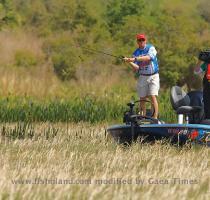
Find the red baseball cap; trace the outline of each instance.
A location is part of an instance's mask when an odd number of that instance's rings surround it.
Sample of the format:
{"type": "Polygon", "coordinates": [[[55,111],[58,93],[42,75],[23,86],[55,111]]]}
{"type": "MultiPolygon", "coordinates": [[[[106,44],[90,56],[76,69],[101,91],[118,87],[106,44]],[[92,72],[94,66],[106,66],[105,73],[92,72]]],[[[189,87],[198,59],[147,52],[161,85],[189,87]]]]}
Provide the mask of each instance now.
{"type": "Polygon", "coordinates": [[[146,36],[143,34],[137,34],[136,37],[138,39],[142,39],[146,40],[146,36]]]}

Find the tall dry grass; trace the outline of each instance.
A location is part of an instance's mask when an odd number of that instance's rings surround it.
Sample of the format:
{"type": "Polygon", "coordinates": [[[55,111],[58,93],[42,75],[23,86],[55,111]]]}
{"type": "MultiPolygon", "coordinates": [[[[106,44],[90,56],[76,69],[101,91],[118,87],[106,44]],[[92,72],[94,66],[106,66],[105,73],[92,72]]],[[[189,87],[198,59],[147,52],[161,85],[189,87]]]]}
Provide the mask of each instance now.
{"type": "MultiPolygon", "coordinates": [[[[116,145],[107,135],[106,130],[106,125],[91,126],[87,124],[34,124],[32,128],[34,133],[33,137],[26,136],[21,139],[13,138],[8,134],[1,135],[0,153],[0,193],[1,199],[169,199],[209,199],[210,191],[209,149],[200,147],[185,147],[179,149],[169,145],[157,143],[153,145],[143,144],[135,144],[128,148],[116,145]],[[52,133],[56,130],[56,134],[52,133]]],[[[0,128],[1,134],[3,126],[6,134],[17,128],[17,124],[2,124],[0,128]]]]}
{"type": "Polygon", "coordinates": [[[43,55],[43,53],[41,49],[42,41],[35,36],[32,32],[23,31],[19,30],[6,30],[0,32],[0,64],[3,65],[13,64],[14,60],[14,55],[17,50],[22,50],[31,51],[38,57],[42,57],[43,55]]]}
{"type": "Polygon", "coordinates": [[[128,76],[132,77],[132,74],[128,73],[125,65],[113,66],[112,63],[116,60],[103,55],[93,54],[89,60],[79,62],[77,66],[77,81],[73,80],[69,82],[62,82],[56,77],[51,60],[46,58],[43,52],[42,46],[44,41],[38,37],[33,33],[28,31],[24,32],[17,30],[15,31],[4,31],[0,32],[0,72],[1,76],[0,81],[0,95],[8,96],[8,94],[21,95],[25,95],[41,97],[52,96],[70,96],[75,93],[84,93],[84,91],[100,94],[104,94],[111,89],[116,88],[116,92],[121,92],[118,90],[126,90],[126,93],[129,89],[134,90],[135,88],[135,81],[131,78],[128,82],[128,76]],[[19,51],[30,52],[34,55],[38,62],[37,65],[27,68],[19,66],[20,67],[15,66],[15,54],[19,51]],[[101,59],[101,63],[97,62],[101,59]]]}
{"type": "Polygon", "coordinates": [[[7,96],[8,94],[21,95],[29,95],[33,96],[42,97],[56,94],[56,91],[60,91],[62,87],[59,80],[57,78],[54,73],[50,62],[44,58],[45,56],[42,50],[42,40],[35,35],[31,32],[17,30],[13,31],[9,30],[0,32],[0,87],[0,95],[7,96]],[[30,52],[34,55],[38,62],[38,65],[25,68],[15,66],[15,54],[19,51],[30,52]]]}
{"type": "Polygon", "coordinates": [[[91,58],[84,61],[78,62],[76,75],[77,79],[66,82],[62,82],[59,80],[54,72],[53,65],[50,59],[46,58],[42,48],[43,40],[30,31],[13,30],[15,31],[7,30],[9,31],[1,31],[0,36],[0,95],[3,96],[10,94],[21,96],[26,95],[42,98],[55,96],[64,97],[74,95],[75,92],[80,93],[89,92],[99,94],[103,94],[111,90],[117,93],[124,93],[125,95],[130,91],[135,91],[135,81],[132,77],[132,72],[127,70],[127,66],[123,63],[117,66],[112,64],[116,60],[105,55],[97,54],[91,55],[91,58]],[[38,62],[36,66],[27,67],[15,66],[15,54],[19,51],[30,52],[34,55],[38,62]]]}

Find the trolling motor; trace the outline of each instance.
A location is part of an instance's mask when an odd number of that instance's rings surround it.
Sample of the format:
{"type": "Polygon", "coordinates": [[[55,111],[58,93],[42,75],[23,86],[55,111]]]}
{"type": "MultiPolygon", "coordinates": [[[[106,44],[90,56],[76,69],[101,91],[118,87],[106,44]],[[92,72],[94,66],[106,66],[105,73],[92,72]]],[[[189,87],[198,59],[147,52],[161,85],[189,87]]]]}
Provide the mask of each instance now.
{"type": "Polygon", "coordinates": [[[127,104],[127,105],[129,108],[130,109],[124,112],[123,121],[124,123],[129,124],[132,122],[133,122],[133,118],[131,116],[137,115],[136,114],[136,112],[134,110],[135,103],[139,102],[139,100],[135,101],[132,101],[128,103],[127,104]]]}
{"type": "Polygon", "coordinates": [[[151,111],[147,110],[150,112],[145,115],[147,116],[143,116],[139,114],[136,114],[136,112],[134,110],[135,103],[143,101],[149,102],[151,101],[145,100],[138,100],[136,101],[132,101],[128,103],[127,104],[128,108],[129,106],[129,110],[125,112],[123,117],[123,121],[126,125],[130,125],[131,131],[131,140],[134,141],[136,139],[137,135],[136,128],[143,124],[161,124],[162,122],[157,119],[151,118],[153,117],[146,115],[148,114],[152,114],[151,111]]]}
{"type": "Polygon", "coordinates": [[[134,108],[135,104],[140,102],[142,101],[151,103],[149,102],[151,101],[145,100],[135,100],[137,101],[132,101],[128,103],[127,104],[127,105],[129,108],[130,109],[124,112],[123,121],[126,124],[137,124],[135,125],[139,124],[139,122],[144,120],[145,121],[146,119],[147,123],[149,123],[153,124],[160,123],[159,120],[155,119],[151,117],[154,113],[154,110],[152,113],[152,111],[148,109],[147,108],[146,113],[147,111],[146,116],[141,116],[143,115],[137,114],[134,110],[134,108]]]}

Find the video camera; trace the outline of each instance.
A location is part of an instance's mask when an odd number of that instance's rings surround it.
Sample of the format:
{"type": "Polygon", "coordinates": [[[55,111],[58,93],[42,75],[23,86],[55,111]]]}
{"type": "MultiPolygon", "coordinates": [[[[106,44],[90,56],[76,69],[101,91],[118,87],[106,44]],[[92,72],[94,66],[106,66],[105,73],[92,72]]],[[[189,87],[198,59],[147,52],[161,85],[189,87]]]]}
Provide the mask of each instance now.
{"type": "Polygon", "coordinates": [[[199,58],[198,56],[199,60],[209,63],[210,63],[210,49],[205,49],[207,50],[202,50],[199,54],[199,58]]]}

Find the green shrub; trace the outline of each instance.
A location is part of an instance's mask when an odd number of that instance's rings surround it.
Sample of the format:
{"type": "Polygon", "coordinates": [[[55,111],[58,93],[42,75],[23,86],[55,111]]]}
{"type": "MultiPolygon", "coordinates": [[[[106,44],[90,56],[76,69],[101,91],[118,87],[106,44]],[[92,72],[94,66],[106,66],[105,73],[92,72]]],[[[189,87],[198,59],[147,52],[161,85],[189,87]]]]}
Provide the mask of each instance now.
{"type": "Polygon", "coordinates": [[[15,57],[15,65],[19,67],[28,67],[37,65],[38,62],[36,57],[32,52],[25,50],[18,50],[17,52],[16,50],[15,57]]]}
{"type": "Polygon", "coordinates": [[[20,16],[15,10],[13,1],[7,0],[3,0],[5,1],[0,1],[0,29],[1,27],[1,26],[5,25],[13,28],[16,26],[21,25],[21,18],[20,16]]]}
{"type": "Polygon", "coordinates": [[[43,45],[43,49],[44,51],[52,61],[54,69],[55,72],[59,79],[64,80],[69,80],[73,78],[74,80],[76,77],[76,64],[77,64],[79,60],[78,53],[78,48],[77,48],[73,45],[69,35],[61,35],[60,37],[49,40],[43,45]]]}
{"type": "Polygon", "coordinates": [[[57,76],[62,80],[69,80],[73,78],[75,79],[76,77],[75,75],[76,71],[75,60],[73,56],[66,54],[62,54],[58,53],[53,56],[52,59],[54,70],[57,76]]]}

